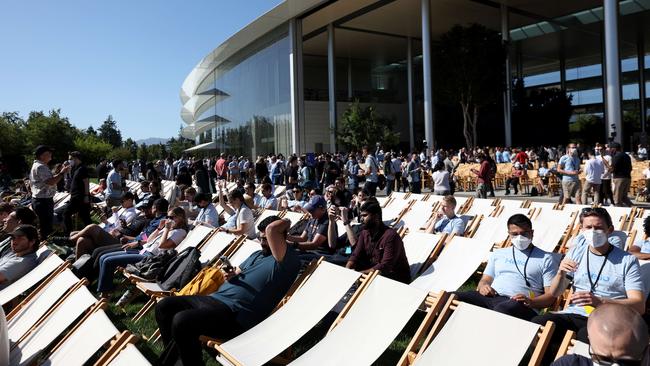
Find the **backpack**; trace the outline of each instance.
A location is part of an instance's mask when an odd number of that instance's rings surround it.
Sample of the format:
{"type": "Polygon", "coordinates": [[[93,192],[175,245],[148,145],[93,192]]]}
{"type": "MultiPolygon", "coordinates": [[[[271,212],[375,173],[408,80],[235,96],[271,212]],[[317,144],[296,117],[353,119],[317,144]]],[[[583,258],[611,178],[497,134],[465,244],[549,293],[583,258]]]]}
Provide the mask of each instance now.
{"type": "Polygon", "coordinates": [[[125,269],[127,272],[148,280],[156,280],[160,273],[164,271],[169,263],[176,257],[176,250],[168,250],[157,255],[145,257],[143,260],[134,264],[128,264],[125,269]]]}
{"type": "Polygon", "coordinates": [[[381,190],[385,189],[387,181],[386,177],[382,174],[379,174],[378,177],[377,187],[380,191],[381,190]]]}
{"type": "Polygon", "coordinates": [[[169,262],[166,268],[160,272],[157,278],[157,282],[163,290],[181,289],[194,278],[201,268],[201,265],[199,260],[200,256],[199,250],[193,247],[191,247],[184,250],[169,262]]]}
{"type": "Polygon", "coordinates": [[[225,282],[225,278],[220,267],[216,266],[211,266],[204,268],[188,283],[175,295],[208,295],[217,291],[221,285],[225,282]]]}

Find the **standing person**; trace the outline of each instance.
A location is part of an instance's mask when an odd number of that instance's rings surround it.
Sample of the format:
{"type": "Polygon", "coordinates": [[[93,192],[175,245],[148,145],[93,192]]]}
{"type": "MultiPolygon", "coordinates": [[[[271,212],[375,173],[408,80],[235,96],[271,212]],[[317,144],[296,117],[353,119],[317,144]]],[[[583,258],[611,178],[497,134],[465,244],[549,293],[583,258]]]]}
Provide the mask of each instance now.
{"type": "Polygon", "coordinates": [[[347,186],[350,191],[354,191],[359,185],[359,181],[358,177],[359,173],[359,165],[355,155],[351,153],[349,156],[347,163],[346,161],[345,169],[347,177],[347,186]]]}
{"type": "Polygon", "coordinates": [[[395,181],[396,185],[395,189],[398,193],[399,192],[401,187],[402,187],[402,170],[401,165],[402,167],[402,162],[398,153],[396,153],[392,154],[393,158],[391,159],[392,167],[395,177],[395,181]]]}
{"type": "Polygon", "coordinates": [[[109,171],[110,171],[108,164],[106,159],[102,159],[97,167],[98,179],[106,179],[109,171]]]}
{"type": "Polygon", "coordinates": [[[208,172],[205,166],[201,160],[196,160],[193,165],[194,171],[194,177],[196,182],[197,188],[197,192],[199,193],[210,194],[210,184],[209,180],[210,180],[208,172]]]}
{"type": "Polygon", "coordinates": [[[646,160],[648,155],[647,154],[647,150],[645,146],[641,144],[638,145],[637,156],[639,160],[646,160]]]}
{"type": "Polygon", "coordinates": [[[409,183],[409,189],[411,193],[415,193],[417,194],[421,193],[420,174],[421,169],[418,162],[418,156],[416,152],[411,153],[411,160],[406,168],[405,174],[409,183]]]}
{"type": "MultiPolygon", "coordinates": [[[[492,183],[492,177],[494,177],[497,171],[497,166],[495,161],[489,154],[485,154],[485,155],[490,167],[490,179],[488,182],[488,190],[490,194],[488,195],[491,197],[495,197],[494,188],[494,187],[492,183]]],[[[520,163],[521,166],[525,168],[526,164],[520,163]]],[[[526,155],[525,152],[524,155],[526,155]]]]}
{"type": "Polygon", "coordinates": [[[613,204],[613,195],[611,185],[611,177],[612,175],[610,171],[611,163],[612,159],[607,150],[607,147],[603,148],[600,144],[597,143],[595,149],[595,154],[602,163],[604,168],[604,172],[601,176],[600,197],[602,204],[613,204]]]}
{"type": "Polygon", "coordinates": [[[570,143],[566,150],[566,154],[559,159],[557,172],[562,174],[562,187],[564,199],[564,203],[572,203],[571,199],[575,197],[577,205],[581,203],[581,196],[579,195],[580,189],[580,184],[579,173],[581,172],[580,165],[576,144],[570,143]]]}
{"type": "Polygon", "coordinates": [[[90,215],[90,198],[88,172],[86,167],[82,160],[80,151],[74,151],[69,153],[69,164],[72,168],[71,174],[70,199],[63,214],[64,220],[64,235],[68,237],[72,229],[72,215],[77,212],[79,217],[83,222],[84,226],[90,225],[92,222],[90,215]]]}
{"type": "Polygon", "coordinates": [[[123,164],[121,160],[117,159],[112,162],[113,168],[109,173],[107,179],[106,199],[107,207],[109,208],[120,205],[123,193],[122,186],[122,178],[120,174],[121,169],[123,164]]]}
{"type": "Polygon", "coordinates": [[[585,164],[585,183],[582,192],[582,203],[587,205],[588,198],[588,194],[590,190],[593,192],[594,197],[593,204],[600,204],[600,186],[602,181],[601,178],[605,170],[604,166],[601,160],[598,160],[593,151],[588,151],[589,160],[585,164]]]}
{"type": "Polygon", "coordinates": [[[259,156],[255,164],[255,176],[256,182],[257,184],[261,184],[264,178],[269,176],[268,166],[267,165],[263,157],[259,156]]]}
{"type": "Polygon", "coordinates": [[[135,181],[136,182],[140,182],[140,177],[141,169],[140,163],[137,161],[133,161],[131,175],[131,180],[135,181]]]}
{"type": "Polygon", "coordinates": [[[369,192],[371,196],[375,196],[377,188],[378,182],[378,164],[375,158],[369,151],[368,146],[364,146],[362,150],[365,161],[365,171],[366,181],[363,187],[369,192]]]}
{"type": "Polygon", "coordinates": [[[612,156],[612,163],[610,169],[612,176],[614,205],[618,206],[631,207],[632,203],[628,196],[628,194],[631,182],[631,175],[632,167],[631,158],[624,152],[623,152],[619,143],[614,142],[610,144],[610,152],[612,156]]]}
{"type": "Polygon", "coordinates": [[[433,193],[436,195],[442,195],[444,196],[449,195],[451,191],[450,184],[449,172],[445,168],[443,162],[439,161],[433,168],[432,179],[434,183],[434,189],[433,193]]]}
{"type": "Polygon", "coordinates": [[[48,146],[40,145],[35,150],[35,159],[32,166],[29,177],[32,196],[32,208],[39,218],[40,234],[41,239],[45,239],[52,231],[52,227],[54,211],[54,203],[53,198],[56,192],[56,186],[70,169],[71,167],[66,163],[60,171],[53,174],[47,165],[52,159],[52,154],[53,150],[48,146]]]}
{"type": "Polygon", "coordinates": [[[491,178],[490,171],[490,166],[488,161],[483,153],[479,153],[477,156],[480,162],[480,166],[478,170],[473,168],[471,170],[477,177],[477,198],[487,198],[488,184],[491,178]]]}
{"type": "Polygon", "coordinates": [[[226,155],[225,153],[221,153],[219,158],[215,164],[213,169],[216,173],[217,177],[217,180],[221,180],[226,179],[227,172],[226,168],[226,155]]]}
{"type": "Polygon", "coordinates": [[[386,196],[390,195],[394,188],[395,180],[395,174],[393,170],[393,165],[391,157],[392,157],[390,153],[385,154],[384,167],[384,174],[386,178],[386,196]]]}

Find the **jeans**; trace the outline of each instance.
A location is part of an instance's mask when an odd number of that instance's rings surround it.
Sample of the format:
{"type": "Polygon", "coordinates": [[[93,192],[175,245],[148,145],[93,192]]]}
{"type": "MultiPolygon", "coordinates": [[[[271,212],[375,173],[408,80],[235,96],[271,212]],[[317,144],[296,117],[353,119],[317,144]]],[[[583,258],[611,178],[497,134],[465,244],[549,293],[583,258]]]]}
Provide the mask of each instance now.
{"type": "Polygon", "coordinates": [[[159,327],[165,350],[156,365],[174,365],[179,356],[183,365],[204,365],[201,344],[198,337],[202,335],[226,341],[244,331],[236,320],[236,314],[230,308],[211,296],[175,296],[163,298],[156,306],[155,311],[156,321],[159,327]]]}
{"type": "Polygon", "coordinates": [[[37,198],[32,200],[32,207],[39,220],[39,232],[41,240],[45,240],[52,231],[54,210],[54,203],[53,198],[37,198]]]}
{"type": "Polygon", "coordinates": [[[409,188],[411,193],[413,193],[417,194],[421,193],[421,182],[419,181],[412,181],[414,182],[410,182],[410,186],[409,188]]]}
{"type": "Polygon", "coordinates": [[[99,274],[97,292],[105,292],[113,289],[113,274],[118,267],[138,262],[145,258],[145,255],[141,255],[137,249],[129,249],[125,251],[107,253],[101,256],[99,260],[99,274]]]}
{"type": "Polygon", "coordinates": [[[387,196],[390,195],[394,188],[395,180],[393,179],[387,179],[386,182],[386,194],[387,196]]]}
{"type": "Polygon", "coordinates": [[[92,222],[90,215],[90,204],[84,202],[84,197],[75,197],[70,199],[63,214],[64,220],[64,235],[68,237],[73,228],[72,219],[73,214],[77,213],[79,217],[83,221],[84,227],[91,224],[92,222]]]}
{"type": "Polygon", "coordinates": [[[481,295],[478,291],[468,291],[464,292],[456,292],[457,300],[496,311],[505,314],[521,319],[529,321],[538,315],[533,309],[519,302],[512,300],[506,296],[498,296],[490,297],[481,295]]]}

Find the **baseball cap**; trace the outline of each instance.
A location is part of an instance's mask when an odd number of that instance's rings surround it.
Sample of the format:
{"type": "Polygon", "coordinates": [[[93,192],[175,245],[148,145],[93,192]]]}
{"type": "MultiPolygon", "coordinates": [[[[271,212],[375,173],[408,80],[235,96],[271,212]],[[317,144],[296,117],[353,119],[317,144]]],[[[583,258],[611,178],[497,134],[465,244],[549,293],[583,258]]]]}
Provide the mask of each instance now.
{"type": "Polygon", "coordinates": [[[28,240],[37,240],[38,238],[38,233],[35,227],[31,225],[26,225],[22,224],[24,225],[20,225],[10,234],[12,237],[17,236],[23,236],[28,238],[28,240]]]}
{"type": "Polygon", "coordinates": [[[323,208],[327,207],[327,203],[323,196],[319,195],[316,195],[311,197],[309,201],[303,208],[310,213],[313,213],[314,210],[318,208],[323,208]]]}
{"type": "Polygon", "coordinates": [[[40,145],[36,147],[35,152],[35,156],[38,157],[47,151],[51,152],[55,151],[52,148],[46,145],[40,145]]]}

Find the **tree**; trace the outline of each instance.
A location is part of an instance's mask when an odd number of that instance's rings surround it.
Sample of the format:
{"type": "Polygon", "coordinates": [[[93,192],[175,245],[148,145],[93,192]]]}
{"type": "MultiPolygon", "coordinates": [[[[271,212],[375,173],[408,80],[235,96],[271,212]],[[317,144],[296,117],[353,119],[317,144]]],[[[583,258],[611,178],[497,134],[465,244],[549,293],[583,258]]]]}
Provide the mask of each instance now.
{"type": "Polygon", "coordinates": [[[93,127],[91,126],[89,126],[85,131],[86,135],[93,136],[97,137],[97,133],[93,127]]]}
{"type": "Polygon", "coordinates": [[[120,130],[117,127],[116,122],[110,114],[105,121],[104,121],[99,129],[99,137],[110,144],[116,148],[120,147],[122,144],[122,138],[120,130]]]}
{"type": "Polygon", "coordinates": [[[605,135],[605,121],[600,117],[589,114],[582,114],[577,117],[576,121],[569,126],[569,135],[570,141],[589,145],[593,146],[597,142],[602,142],[605,135]]]}
{"type": "Polygon", "coordinates": [[[138,146],[136,142],[132,139],[131,138],[127,138],[124,142],[123,147],[129,150],[131,155],[130,159],[136,159],[137,157],[138,146]]]}
{"type": "Polygon", "coordinates": [[[81,152],[85,163],[88,164],[97,164],[102,158],[106,158],[113,149],[112,145],[106,142],[95,135],[78,136],[74,141],[75,149],[81,152]]]}
{"type": "Polygon", "coordinates": [[[126,162],[132,159],[131,151],[127,148],[123,147],[118,147],[120,148],[115,148],[110,151],[108,155],[108,159],[113,160],[118,159],[126,162]]]}
{"type": "MultiPolygon", "coordinates": [[[[25,126],[24,132],[26,141],[31,153],[35,147],[42,144],[51,146],[54,150],[54,160],[59,162],[67,160],[68,153],[74,149],[75,145],[75,139],[80,135],[80,131],[71,125],[67,117],[62,117],[59,109],[55,110],[51,110],[46,116],[42,111],[34,111],[30,113],[25,126]]],[[[33,159],[30,153],[29,158],[33,159]]]]}
{"type": "Polygon", "coordinates": [[[29,152],[25,143],[24,129],[25,125],[25,121],[21,118],[19,116],[17,112],[4,112],[0,117],[0,138],[0,156],[6,157],[7,156],[20,156],[29,152]]]}
{"type": "Polygon", "coordinates": [[[467,147],[474,147],[478,143],[477,128],[481,108],[498,100],[503,89],[503,74],[506,49],[501,40],[499,33],[478,24],[472,24],[468,26],[455,25],[446,33],[441,36],[438,47],[434,55],[434,69],[438,71],[434,76],[434,83],[438,101],[452,105],[459,102],[462,111],[463,121],[463,133],[467,147]]]}
{"type": "Polygon", "coordinates": [[[359,149],[365,145],[374,146],[376,142],[381,142],[384,147],[391,147],[396,146],[399,142],[399,134],[391,130],[392,125],[390,121],[381,117],[372,106],[362,108],[356,99],[344,113],[339,123],[339,127],[337,139],[340,144],[352,149],[359,149]]]}

